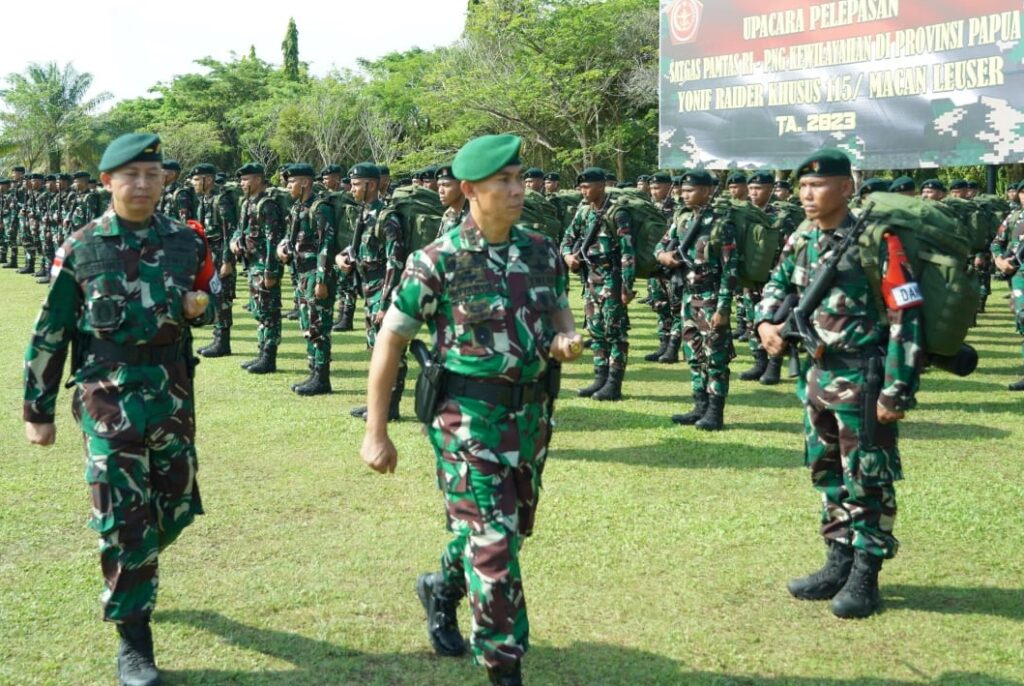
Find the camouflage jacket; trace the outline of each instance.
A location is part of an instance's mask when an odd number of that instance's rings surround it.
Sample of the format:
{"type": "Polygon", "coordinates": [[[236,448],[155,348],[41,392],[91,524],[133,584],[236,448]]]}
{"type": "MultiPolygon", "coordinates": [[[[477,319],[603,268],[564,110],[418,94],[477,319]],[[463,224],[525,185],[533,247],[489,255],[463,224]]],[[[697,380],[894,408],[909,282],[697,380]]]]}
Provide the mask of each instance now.
{"type": "Polygon", "coordinates": [[[183,187],[176,181],[171,184],[164,187],[161,198],[157,206],[157,211],[172,217],[177,215],[172,211],[173,207],[174,194],[183,187]]]}
{"type": "Polygon", "coordinates": [[[530,383],[543,377],[547,369],[549,348],[555,334],[553,317],[557,311],[568,307],[566,269],[555,245],[543,235],[514,225],[506,244],[489,245],[470,216],[456,229],[410,256],[383,326],[411,339],[426,322],[443,366],[453,373],[505,383],[530,383]]]}
{"type": "Polygon", "coordinates": [[[560,250],[562,255],[570,254],[579,249],[591,231],[596,230],[595,238],[583,258],[588,267],[587,278],[594,296],[599,299],[618,295],[617,285],[621,284],[621,292],[634,293],[636,255],[630,216],[627,210],[620,208],[609,218],[605,214],[610,206],[612,197],[608,195],[601,210],[596,210],[590,205],[585,203],[580,206],[562,239],[560,250]]]}
{"type": "MultiPolygon", "coordinates": [[[[99,339],[123,346],[144,345],[168,345],[181,340],[186,326],[212,322],[220,287],[215,273],[205,285],[199,278],[210,257],[204,240],[192,230],[157,213],[146,228],[138,231],[122,228],[122,221],[113,212],[109,212],[72,234],[56,253],[51,272],[51,285],[39,315],[25,357],[23,419],[34,422],[52,422],[68,345],[76,338],[99,339]],[[212,297],[202,317],[187,322],[181,305],[185,292],[204,286],[212,297]]],[[[106,366],[113,374],[122,365],[89,358],[74,373],[106,366]]]]}
{"type": "MultiPolygon", "coordinates": [[[[903,411],[913,406],[922,358],[923,331],[920,306],[887,310],[887,320],[883,320],[861,264],[860,246],[855,245],[840,260],[837,278],[827,295],[811,315],[811,325],[826,348],[826,354],[861,355],[874,351],[885,352],[885,379],[879,402],[890,411],[903,411]]],[[[849,214],[842,226],[834,231],[823,231],[809,224],[796,232],[786,244],[779,264],[763,289],[762,299],[757,308],[755,325],[771,320],[787,295],[793,293],[801,295],[813,279],[821,263],[837,243],[838,233],[853,226],[854,216],[849,214]]],[[[883,240],[880,258],[880,273],[885,273],[888,261],[887,245],[883,240]]]]}
{"type": "Polygon", "coordinates": [[[443,214],[437,237],[439,238],[450,230],[458,226],[466,217],[469,213],[470,206],[468,200],[464,200],[463,206],[460,211],[456,211],[454,207],[447,208],[443,214]]]}
{"type": "Polygon", "coordinates": [[[677,209],[677,203],[671,196],[667,196],[663,201],[654,201],[654,204],[666,215],[666,220],[670,220],[677,209]]]}
{"type": "Polygon", "coordinates": [[[95,192],[87,190],[83,192],[75,192],[71,201],[71,208],[68,219],[71,231],[79,229],[102,214],[104,210],[100,205],[100,196],[95,192]]]}
{"type": "Polygon", "coordinates": [[[675,249],[687,234],[694,222],[698,222],[696,237],[686,252],[695,269],[686,269],[686,291],[695,294],[701,294],[704,298],[717,297],[716,309],[724,312],[730,310],[738,279],[738,257],[735,234],[732,225],[714,214],[710,204],[695,211],[684,206],[677,210],[672,223],[655,250],[655,255],[675,249]]]}
{"type": "Polygon", "coordinates": [[[333,262],[335,247],[334,207],[328,202],[322,201],[315,195],[311,195],[307,200],[294,202],[291,206],[287,232],[288,245],[291,252],[293,267],[300,273],[316,271],[316,284],[323,283],[334,278],[333,262]]]}
{"type": "Polygon", "coordinates": [[[240,220],[232,239],[240,242],[250,260],[250,271],[261,272],[272,278],[280,278],[283,271],[282,265],[276,255],[277,244],[285,237],[284,229],[285,219],[279,206],[265,190],[256,197],[247,198],[243,204],[240,220]]]}
{"type": "Polygon", "coordinates": [[[357,255],[357,268],[365,295],[381,291],[386,299],[397,284],[407,255],[400,218],[393,212],[388,212],[383,201],[377,200],[365,206],[359,220],[365,224],[357,255]]]}
{"type": "Polygon", "coordinates": [[[221,189],[214,197],[214,211],[211,226],[207,228],[207,236],[213,250],[220,253],[222,263],[234,264],[236,258],[230,249],[230,240],[237,233],[239,222],[239,209],[232,194],[221,189]]]}
{"type": "Polygon", "coordinates": [[[193,187],[187,185],[179,188],[171,195],[170,203],[165,213],[169,216],[183,223],[189,220],[198,220],[199,204],[198,196],[193,187]]]}
{"type": "Polygon", "coordinates": [[[1006,257],[1015,251],[1024,233],[1024,210],[1018,209],[1010,213],[1001,224],[994,239],[991,244],[991,253],[997,257],[1006,257]]]}

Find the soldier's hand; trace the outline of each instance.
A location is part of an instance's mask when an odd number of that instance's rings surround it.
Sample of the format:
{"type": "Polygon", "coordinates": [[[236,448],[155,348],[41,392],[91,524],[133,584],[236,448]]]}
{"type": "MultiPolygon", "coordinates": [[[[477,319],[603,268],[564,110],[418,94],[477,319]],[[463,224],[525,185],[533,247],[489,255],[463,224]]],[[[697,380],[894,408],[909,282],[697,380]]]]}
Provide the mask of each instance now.
{"type": "Polygon", "coordinates": [[[287,239],[283,239],[277,246],[276,250],[278,258],[280,261],[286,264],[290,261],[290,255],[288,251],[288,243],[287,239]]]}
{"type": "Polygon", "coordinates": [[[341,271],[347,275],[351,273],[354,267],[354,263],[350,261],[344,253],[338,253],[335,258],[335,264],[341,271]]]}
{"type": "Polygon", "coordinates": [[[711,320],[711,326],[715,329],[721,329],[729,327],[730,315],[728,312],[716,311],[711,320]]]}
{"type": "Polygon", "coordinates": [[[635,293],[628,291],[623,291],[621,295],[621,301],[624,306],[628,306],[635,297],[635,293]]]}
{"type": "Polygon", "coordinates": [[[220,269],[220,276],[222,279],[230,277],[234,273],[234,268],[232,264],[228,263],[224,263],[220,269]]]}
{"type": "Polygon", "coordinates": [[[264,275],[263,283],[265,288],[269,289],[274,287],[279,283],[277,278],[264,275]]]}
{"type": "Polygon", "coordinates": [[[393,473],[397,465],[397,451],[393,443],[388,436],[375,437],[365,434],[360,451],[361,458],[368,466],[378,473],[393,473]]]}
{"type": "Polygon", "coordinates": [[[187,319],[194,319],[200,317],[204,313],[209,302],[209,298],[208,294],[202,291],[187,291],[183,297],[182,305],[184,314],[187,319]]]}
{"type": "Polygon", "coordinates": [[[766,321],[761,323],[757,328],[757,333],[765,350],[772,356],[777,357],[783,355],[787,347],[787,342],[778,334],[783,325],[776,325],[766,321]]]}
{"type": "Polygon", "coordinates": [[[674,257],[674,252],[669,251],[658,253],[656,258],[657,262],[662,265],[671,269],[675,269],[680,266],[681,262],[674,257]]]}
{"type": "Polygon", "coordinates": [[[314,289],[314,294],[315,298],[319,300],[323,300],[327,298],[329,294],[328,288],[326,284],[321,282],[322,283],[317,283],[314,289]]]}
{"type": "Polygon", "coordinates": [[[243,251],[239,240],[235,239],[232,239],[229,245],[231,252],[237,256],[242,255],[243,251]]]}
{"type": "Polygon", "coordinates": [[[52,445],[55,441],[56,433],[56,427],[54,423],[41,423],[25,422],[25,429],[26,437],[29,443],[37,445],[46,446],[52,445]]]}
{"type": "Polygon", "coordinates": [[[901,411],[893,411],[889,410],[879,403],[876,407],[876,412],[878,421],[883,424],[887,424],[895,422],[905,417],[905,412],[901,411]]]}
{"type": "Polygon", "coordinates": [[[580,268],[580,261],[578,257],[573,253],[569,253],[564,256],[564,260],[567,266],[572,273],[577,273],[580,268]]]}
{"type": "Polygon", "coordinates": [[[560,362],[569,362],[579,358],[583,351],[582,340],[581,335],[574,331],[569,333],[556,333],[549,350],[549,355],[560,362]]]}
{"type": "Polygon", "coordinates": [[[373,318],[373,326],[380,326],[383,320],[386,312],[382,309],[376,313],[373,318]]]}
{"type": "Polygon", "coordinates": [[[1008,275],[1013,275],[1016,271],[1008,260],[1002,257],[995,257],[995,265],[1003,274],[1008,275]]]}

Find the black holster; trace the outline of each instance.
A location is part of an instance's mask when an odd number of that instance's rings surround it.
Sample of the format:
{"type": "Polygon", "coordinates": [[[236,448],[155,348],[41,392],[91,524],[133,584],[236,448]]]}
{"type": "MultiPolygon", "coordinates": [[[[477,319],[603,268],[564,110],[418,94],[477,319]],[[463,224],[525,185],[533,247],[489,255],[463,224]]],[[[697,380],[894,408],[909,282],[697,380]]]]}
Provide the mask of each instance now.
{"type": "Polygon", "coordinates": [[[419,340],[413,340],[410,345],[410,351],[419,363],[421,367],[415,386],[415,414],[422,423],[429,425],[433,422],[444,387],[445,370],[436,357],[430,353],[424,343],[419,340]]]}

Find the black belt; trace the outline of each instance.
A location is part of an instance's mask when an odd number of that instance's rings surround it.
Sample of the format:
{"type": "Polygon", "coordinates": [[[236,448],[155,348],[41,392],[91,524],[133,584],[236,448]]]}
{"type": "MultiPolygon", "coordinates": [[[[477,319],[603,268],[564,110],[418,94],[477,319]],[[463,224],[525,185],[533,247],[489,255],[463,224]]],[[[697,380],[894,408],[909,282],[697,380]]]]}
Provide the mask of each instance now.
{"type": "Polygon", "coordinates": [[[124,345],[94,338],[90,338],[86,352],[104,360],[136,366],[143,365],[172,365],[178,362],[185,362],[185,347],[181,341],[165,345],[124,345]]]}
{"type": "Polygon", "coordinates": [[[445,379],[445,393],[450,396],[459,396],[485,402],[492,405],[498,405],[507,407],[517,410],[526,404],[540,402],[545,398],[545,379],[526,384],[512,384],[490,383],[466,376],[447,372],[445,379]]]}
{"type": "Polygon", "coordinates": [[[826,352],[821,359],[814,361],[814,366],[822,370],[862,369],[866,369],[870,359],[883,356],[880,351],[867,351],[860,353],[848,353],[826,352]]]}

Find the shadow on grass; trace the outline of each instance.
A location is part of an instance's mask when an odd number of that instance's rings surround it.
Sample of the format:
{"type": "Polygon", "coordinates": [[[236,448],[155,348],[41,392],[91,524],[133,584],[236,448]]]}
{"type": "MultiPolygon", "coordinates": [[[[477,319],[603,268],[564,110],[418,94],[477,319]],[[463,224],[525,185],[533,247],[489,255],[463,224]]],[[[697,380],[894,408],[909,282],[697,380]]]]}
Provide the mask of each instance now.
{"type": "Polygon", "coordinates": [[[1010,431],[985,425],[971,424],[941,423],[918,421],[914,421],[912,414],[910,420],[900,422],[900,438],[933,440],[960,439],[968,440],[1005,438],[1011,435],[1010,431]]]}
{"type": "MultiPolygon", "coordinates": [[[[403,654],[366,654],[327,642],[292,633],[246,626],[214,612],[196,611],[172,611],[157,613],[157,621],[185,624],[212,634],[238,648],[259,653],[292,665],[292,669],[273,671],[250,671],[207,669],[191,670],[161,670],[167,686],[231,684],[245,686],[282,686],[331,684],[358,686],[387,685],[448,686],[452,684],[483,684],[486,678],[483,669],[472,665],[465,659],[439,659],[427,651],[403,654]]],[[[765,677],[690,670],[676,660],[642,650],[601,643],[580,642],[560,648],[534,644],[524,661],[524,681],[531,684],[557,686],[613,686],[660,685],[673,686],[739,684],[755,686],[909,686],[982,683],[997,686],[1021,686],[1021,682],[975,673],[949,672],[927,682],[878,678],[858,679],[782,676],[765,677]]]]}
{"type": "Polygon", "coordinates": [[[889,584],[882,584],[882,590],[885,608],[889,610],[915,610],[945,614],[972,614],[1002,617],[1024,623],[1024,589],[1007,589],[984,587],[954,587],[889,584]]]}
{"type": "Polygon", "coordinates": [[[701,441],[702,433],[691,427],[679,427],[679,438],[666,440],[653,444],[610,449],[553,448],[549,459],[560,461],[609,462],[635,466],[682,469],[790,469],[803,468],[802,446],[796,437],[792,448],[753,448],[747,443],[706,443],[701,441]]]}

